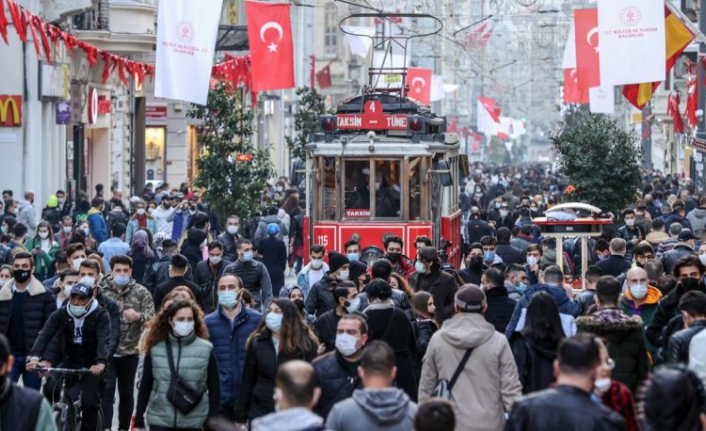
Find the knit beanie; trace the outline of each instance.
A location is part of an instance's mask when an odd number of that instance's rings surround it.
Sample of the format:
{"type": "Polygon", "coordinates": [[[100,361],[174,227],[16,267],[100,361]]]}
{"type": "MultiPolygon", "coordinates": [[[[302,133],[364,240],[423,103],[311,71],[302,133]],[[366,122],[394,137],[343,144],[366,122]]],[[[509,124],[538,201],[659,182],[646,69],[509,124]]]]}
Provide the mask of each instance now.
{"type": "Polygon", "coordinates": [[[350,263],[350,268],[349,279],[353,281],[357,280],[357,278],[366,273],[368,268],[366,264],[360,261],[354,261],[350,263]]]}
{"type": "Polygon", "coordinates": [[[350,263],[348,258],[344,255],[334,251],[329,252],[329,270],[331,274],[339,270],[343,266],[350,263]]]}

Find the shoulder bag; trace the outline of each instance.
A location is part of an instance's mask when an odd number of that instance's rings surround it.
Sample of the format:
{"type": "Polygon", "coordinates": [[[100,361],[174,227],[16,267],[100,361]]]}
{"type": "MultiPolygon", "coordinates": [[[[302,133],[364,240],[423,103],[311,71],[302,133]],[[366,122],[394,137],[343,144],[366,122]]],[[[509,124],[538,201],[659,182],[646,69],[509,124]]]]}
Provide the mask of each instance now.
{"type": "Polygon", "coordinates": [[[194,389],[185,381],[180,376],[175,369],[171,343],[166,339],[166,346],[168,361],[171,373],[171,378],[166,397],[169,402],[173,404],[175,408],[185,415],[193,411],[200,402],[202,398],[203,394],[194,389]]]}
{"type": "Polygon", "coordinates": [[[471,349],[467,349],[464,355],[454,373],[450,381],[444,379],[439,381],[432,392],[432,396],[444,399],[450,400],[452,393],[452,389],[464,368],[473,351],[472,347],[471,349]]]}

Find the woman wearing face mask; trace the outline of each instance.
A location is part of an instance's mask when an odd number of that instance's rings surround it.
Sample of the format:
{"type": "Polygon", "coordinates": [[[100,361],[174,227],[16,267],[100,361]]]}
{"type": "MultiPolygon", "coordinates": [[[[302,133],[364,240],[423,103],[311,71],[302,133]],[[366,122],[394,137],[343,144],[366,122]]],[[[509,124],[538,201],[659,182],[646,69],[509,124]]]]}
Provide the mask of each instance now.
{"type": "Polygon", "coordinates": [[[292,284],[286,284],[280,291],[280,297],[287,299],[294,303],[297,308],[301,314],[305,322],[313,329],[316,321],[316,317],[307,313],[304,307],[304,297],[303,290],[299,286],[292,284]]]}
{"type": "Polygon", "coordinates": [[[626,431],[639,431],[641,428],[637,418],[637,414],[635,406],[633,394],[627,386],[616,380],[611,380],[611,373],[615,366],[615,362],[609,357],[609,353],[607,348],[603,341],[599,340],[601,364],[600,372],[595,381],[593,394],[596,398],[600,399],[604,406],[616,412],[624,418],[626,426],[626,431]]]}
{"type": "Polygon", "coordinates": [[[131,243],[133,235],[140,229],[147,229],[154,235],[157,231],[156,221],[149,212],[147,212],[145,203],[142,201],[138,201],[134,203],[135,213],[130,218],[127,224],[125,239],[125,242],[131,243]]]}
{"type": "Polygon", "coordinates": [[[415,294],[411,299],[411,304],[412,324],[416,338],[416,349],[413,353],[413,361],[416,379],[419,381],[421,377],[422,361],[427,349],[430,340],[433,334],[438,329],[438,325],[434,319],[436,309],[433,297],[427,292],[422,291],[415,294]]]}
{"type": "Polygon", "coordinates": [[[144,430],[145,424],[149,424],[151,430],[188,430],[201,429],[208,418],[218,416],[220,407],[220,379],[212,344],[208,340],[208,332],[200,311],[193,302],[177,301],[159,313],[150,324],[149,332],[143,344],[144,366],[137,399],[135,417],[135,430],[144,430]],[[175,373],[196,394],[193,410],[184,414],[169,399],[168,391],[175,373]]]}
{"type": "Polygon", "coordinates": [[[432,247],[424,247],[418,250],[417,260],[415,264],[415,268],[417,275],[415,286],[415,292],[427,291],[434,297],[434,301],[437,307],[436,320],[441,325],[445,319],[453,316],[453,309],[454,297],[458,287],[456,280],[453,276],[441,270],[441,263],[436,250],[432,247]]]}
{"type": "Polygon", "coordinates": [[[157,259],[156,253],[153,249],[150,240],[148,232],[143,229],[139,229],[133,236],[131,243],[131,248],[128,253],[128,256],[132,258],[133,264],[132,276],[138,284],[143,285],[146,271],[157,259]]]}
{"type": "Polygon", "coordinates": [[[528,305],[526,314],[525,325],[521,332],[514,332],[510,340],[510,344],[517,367],[520,380],[523,386],[523,395],[546,389],[554,382],[553,365],[559,343],[565,336],[562,326],[559,311],[551,295],[541,292],[534,295],[528,305]]]}
{"type": "Polygon", "coordinates": [[[98,249],[94,239],[91,237],[89,225],[87,221],[84,220],[76,224],[74,231],[71,238],[70,243],[79,243],[83,244],[86,249],[88,255],[90,250],[92,252],[98,249]]]}
{"type": "Polygon", "coordinates": [[[345,281],[338,284],[333,291],[334,300],[336,301],[336,307],[320,316],[315,323],[315,330],[324,346],[324,353],[334,351],[337,332],[338,323],[343,315],[358,311],[360,304],[360,298],[358,298],[358,291],[355,285],[352,281],[345,281]]]}
{"type": "Polygon", "coordinates": [[[260,322],[257,328],[250,336],[246,344],[247,351],[243,373],[243,378],[235,407],[235,415],[236,425],[242,424],[275,411],[274,398],[274,380],[279,366],[287,361],[297,359],[310,362],[316,357],[319,341],[310,328],[304,322],[295,305],[290,301],[279,298],[273,300],[264,318],[260,322]]]}
{"type": "Polygon", "coordinates": [[[27,240],[24,247],[33,255],[35,267],[34,277],[43,282],[49,276],[56,253],[59,251],[59,245],[54,240],[52,230],[50,223],[46,221],[43,221],[38,224],[35,237],[27,240]]]}

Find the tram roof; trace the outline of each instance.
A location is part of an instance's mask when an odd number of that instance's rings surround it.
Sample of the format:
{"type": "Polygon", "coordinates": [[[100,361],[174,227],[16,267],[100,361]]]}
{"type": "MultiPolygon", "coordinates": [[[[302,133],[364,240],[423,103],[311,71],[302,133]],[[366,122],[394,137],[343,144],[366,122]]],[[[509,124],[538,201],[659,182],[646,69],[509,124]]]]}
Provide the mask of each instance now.
{"type": "Polygon", "coordinates": [[[328,143],[324,142],[315,142],[307,144],[306,149],[314,153],[314,155],[329,156],[333,157],[338,156],[348,157],[375,156],[425,156],[438,153],[458,152],[460,145],[455,134],[446,134],[454,136],[447,137],[447,143],[442,143],[434,141],[424,141],[416,143],[406,138],[396,138],[384,136],[378,141],[372,143],[364,135],[344,143],[338,139],[333,142],[328,143]]]}

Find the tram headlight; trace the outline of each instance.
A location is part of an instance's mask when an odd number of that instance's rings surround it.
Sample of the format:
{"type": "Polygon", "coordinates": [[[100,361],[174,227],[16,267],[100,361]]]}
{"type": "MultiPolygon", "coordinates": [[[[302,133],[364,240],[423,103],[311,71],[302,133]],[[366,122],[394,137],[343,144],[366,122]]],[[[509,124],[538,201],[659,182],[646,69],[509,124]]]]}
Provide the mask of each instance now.
{"type": "Polygon", "coordinates": [[[331,115],[326,115],[321,118],[321,126],[322,130],[326,133],[335,133],[337,128],[337,119],[335,116],[331,115]]]}
{"type": "Polygon", "coordinates": [[[416,115],[413,115],[408,117],[407,125],[408,131],[413,134],[422,133],[424,126],[424,117],[416,115]]]}

